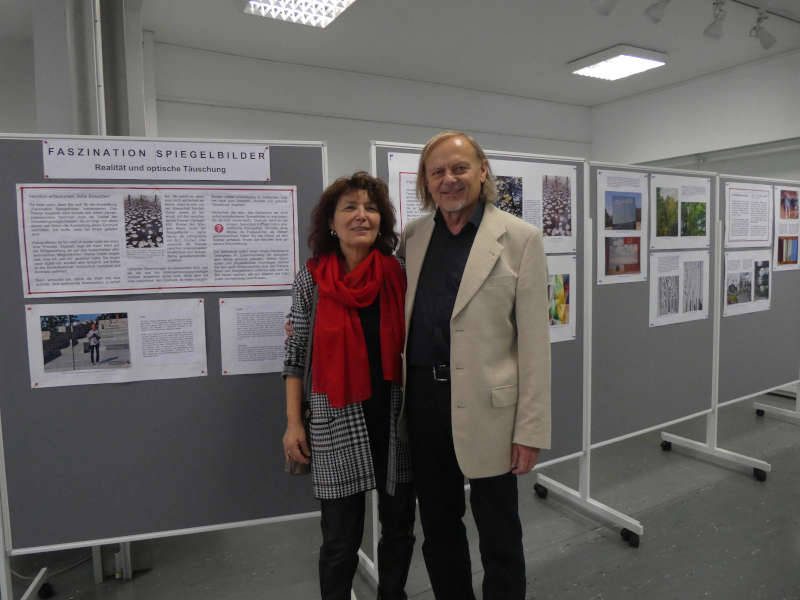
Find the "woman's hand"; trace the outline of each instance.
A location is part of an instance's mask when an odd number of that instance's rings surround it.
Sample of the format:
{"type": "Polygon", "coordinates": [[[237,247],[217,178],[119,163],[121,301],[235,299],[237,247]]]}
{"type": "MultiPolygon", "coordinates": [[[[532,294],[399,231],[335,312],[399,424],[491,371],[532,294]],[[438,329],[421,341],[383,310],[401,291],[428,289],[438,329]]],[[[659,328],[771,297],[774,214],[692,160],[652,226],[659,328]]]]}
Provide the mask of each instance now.
{"type": "Polygon", "coordinates": [[[309,447],[305,429],[301,423],[288,423],[286,431],[283,437],[283,445],[286,456],[291,458],[296,462],[307,464],[310,462],[311,453],[309,447]]]}

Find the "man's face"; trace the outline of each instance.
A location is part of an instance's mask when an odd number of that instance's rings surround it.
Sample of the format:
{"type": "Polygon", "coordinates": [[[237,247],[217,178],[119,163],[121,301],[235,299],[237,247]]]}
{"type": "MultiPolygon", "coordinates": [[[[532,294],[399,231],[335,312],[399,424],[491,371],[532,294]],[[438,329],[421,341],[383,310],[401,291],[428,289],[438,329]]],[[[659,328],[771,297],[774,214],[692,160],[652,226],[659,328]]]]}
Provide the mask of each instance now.
{"type": "Polygon", "coordinates": [[[430,153],[425,162],[425,179],[427,188],[437,206],[442,212],[455,213],[466,211],[474,206],[480,196],[481,186],[488,174],[488,161],[480,161],[471,144],[464,137],[453,137],[439,143],[430,153]]]}

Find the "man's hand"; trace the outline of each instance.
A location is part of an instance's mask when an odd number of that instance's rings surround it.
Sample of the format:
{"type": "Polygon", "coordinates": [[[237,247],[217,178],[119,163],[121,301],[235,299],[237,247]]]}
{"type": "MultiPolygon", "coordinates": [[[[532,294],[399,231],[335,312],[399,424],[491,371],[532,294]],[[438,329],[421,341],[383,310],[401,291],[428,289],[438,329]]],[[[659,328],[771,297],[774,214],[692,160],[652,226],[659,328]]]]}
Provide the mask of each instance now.
{"type": "Polygon", "coordinates": [[[539,448],[531,447],[520,444],[512,443],[511,466],[511,473],[519,475],[529,473],[536,464],[540,450],[539,448]]]}

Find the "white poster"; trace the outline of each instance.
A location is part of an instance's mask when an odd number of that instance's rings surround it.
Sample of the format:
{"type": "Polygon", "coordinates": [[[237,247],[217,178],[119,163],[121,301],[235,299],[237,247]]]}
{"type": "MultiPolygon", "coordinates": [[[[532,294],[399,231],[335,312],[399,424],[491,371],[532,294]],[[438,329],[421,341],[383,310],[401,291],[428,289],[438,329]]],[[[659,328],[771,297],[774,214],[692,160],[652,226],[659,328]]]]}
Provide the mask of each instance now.
{"type": "Polygon", "coordinates": [[[283,368],[286,315],[290,312],[292,296],[271,296],[273,297],[225,298],[219,300],[222,375],[280,372],[283,368]]]}
{"type": "Polygon", "coordinates": [[[256,143],[233,143],[124,140],[116,138],[88,139],[63,139],[49,138],[42,141],[44,177],[48,179],[112,179],[246,181],[270,182],[269,146],[256,143]]]}
{"type": "Polygon", "coordinates": [[[705,248],[710,246],[709,228],[710,224],[710,179],[706,177],[694,177],[660,174],[653,174],[650,181],[651,215],[651,249],[705,248]]]}
{"type": "Polygon", "coordinates": [[[575,221],[577,214],[576,188],[577,168],[573,165],[531,162],[508,159],[489,159],[497,184],[498,198],[496,206],[540,228],[542,232],[545,253],[559,253],[576,252],[575,221]]]}
{"type": "Polygon", "coordinates": [[[798,269],[798,239],[800,235],[800,208],[797,203],[800,196],[800,188],[779,185],[774,187],[774,226],[773,271],[790,270],[798,269]]]}
{"type": "Polygon", "coordinates": [[[36,388],[206,376],[207,372],[203,299],[183,299],[179,300],[164,300],[45,304],[26,305],[26,319],[31,387],[36,388]]]}
{"type": "MultiPolygon", "coordinates": [[[[571,165],[527,162],[520,160],[490,159],[491,168],[496,178],[498,194],[498,207],[542,229],[544,248],[547,253],[576,252],[574,225],[577,213],[577,201],[576,190],[577,168],[571,165]]],[[[421,203],[416,193],[416,179],[420,153],[408,153],[390,152],[388,156],[389,188],[391,200],[399,217],[401,227],[422,214],[421,203]]]]}
{"type": "Polygon", "coordinates": [[[745,183],[726,183],[725,247],[747,247],[770,246],[772,239],[772,187],[768,185],[745,183]]]}
{"type": "Polygon", "coordinates": [[[297,196],[295,187],[251,186],[147,186],[20,184],[17,188],[21,266],[25,297],[99,295],[233,289],[237,290],[290,289],[298,266],[297,196]]]}
{"type": "Polygon", "coordinates": [[[597,284],[607,284],[643,281],[647,280],[647,223],[648,197],[647,174],[638,172],[616,171],[598,169],[597,174],[597,284]]]}
{"type": "Polygon", "coordinates": [[[650,295],[649,318],[651,327],[666,325],[708,318],[709,286],[709,273],[710,255],[708,251],[685,251],[656,253],[650,255],[650,295]]]}
{"type": "Polygon", "coordinates": [[[548,313],[550,337],[551,343],[572,340],[576,339],[576,319],[575,308],[577,304],[577,284],[576,255],[571,255],[547,256],[548,278],[548,313]]]}
{"type": "Polygon", "coordinates": [[[730,316],[770,309],[771,291],[771,279],[770,250],[760,250],[738,251],[725,253],[724,307],[722,316],[730,316]]]}
{"type": "Polygon", "coordinates": [[[388,167],[389,179],[388,183],[390,199],[395,209],[395,213],[398,221],[398,229],[402,231],[407,224],[423,214],[421,202],[416,193],[416,177],[421,153],[408,153],[388,152],[388,167]]]}

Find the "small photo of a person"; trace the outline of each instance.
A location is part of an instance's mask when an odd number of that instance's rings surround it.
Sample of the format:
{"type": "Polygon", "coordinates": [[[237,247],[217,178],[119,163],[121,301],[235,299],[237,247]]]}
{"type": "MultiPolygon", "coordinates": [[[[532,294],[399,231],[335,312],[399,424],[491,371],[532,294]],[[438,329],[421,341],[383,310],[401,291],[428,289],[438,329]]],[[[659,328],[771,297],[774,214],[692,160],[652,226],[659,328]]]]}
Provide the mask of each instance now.
{"type": "Polygon", "coordinates": [[[96,323],[91,323],[89,332],[87,334],[87,339],[89,346],[91,365],[100,364],[100,340],[101,338],[96,323]]]}
{"type": "Polygon", "coordinates": [[[378,597],[387,600],[400,600],[407,597],[404,590],[414,546],[415,493],[412,487],[409,450],[398,431],[402,400],[402,354],[405,333],[404,304],[406,281],[402,263],[392,254],[398,242],[394,212],[385,183],[361,171],[336,180],[323,193],[312,213],[308,243],[313,256],[295,277],[290,322],[293,333],[287,341],[283,374],[286,386],[287,427],[282,442],[288,470],[310,463],[314,495],[320,500],[322,539],[318,564],[321,599],[326,600],[349,599],[364,528],[365,491],[377,489],[380,538],[378,549],[378,597]]]}

